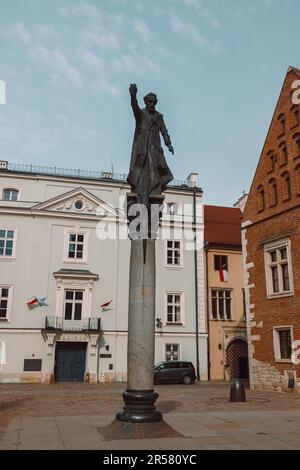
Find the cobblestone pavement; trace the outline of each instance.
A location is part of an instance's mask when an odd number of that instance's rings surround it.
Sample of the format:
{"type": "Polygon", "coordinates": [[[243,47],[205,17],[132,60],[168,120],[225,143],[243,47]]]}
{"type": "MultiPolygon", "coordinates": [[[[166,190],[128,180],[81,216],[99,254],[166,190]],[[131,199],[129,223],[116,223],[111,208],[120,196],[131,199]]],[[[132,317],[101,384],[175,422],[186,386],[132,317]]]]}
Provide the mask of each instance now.
{"type": "Polygon", "coordinates": [[[224,383],[210,383],[202,382],[190,386],[180,385],[162,385],[154,387],[159,394],[157,408],[163,412],[165,421],[177,431],[182,434],[182,438],[162,439],[141,439],[132,441],[104,441],[100,428],[114,421],[115,414],[123,407],[122,393],[126,385],[122,383],[108,384],[63,383],[50,385],[34,384],[0,384],[0,449],[131,449],[224,449],[290,449],[300,448],[300,394],[262,391],[262,392],[246,390],[247,403],[229,403],[229,385],[224,383]]]}
{"type": "MultiPolygon", "coordinates": [[[[47,417],[69,415],[90,415],[115,413],[123,406],[122,393],[127,385],[123,383],[101,384],[66,383],[48,385],[36,384],[0,384],[1,413],[7,411],[12,416],[43,416],[47,417]]],[[[300,394],[263,391],[252,391],[246,388],[247,403],[237,403],[233,404],[228,402],[229,394],[229,384],[201,382],[189,386],[181,385],[158,385],[154,388],[160,395],[156,406],[164,413],[175,412],[212,411],[235,411],[248,409],[253,410],[277,410],[300,409],[300,394]]]]}

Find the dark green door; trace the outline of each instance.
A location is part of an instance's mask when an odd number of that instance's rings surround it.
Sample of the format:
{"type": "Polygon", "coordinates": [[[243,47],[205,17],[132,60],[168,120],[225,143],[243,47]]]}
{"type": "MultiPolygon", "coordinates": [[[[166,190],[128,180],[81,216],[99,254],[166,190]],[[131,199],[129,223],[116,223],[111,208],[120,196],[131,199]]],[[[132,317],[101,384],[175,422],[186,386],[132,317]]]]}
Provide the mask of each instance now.
{"type": "Polygon", "coordinates": [[[56,382],[79,382],[84,381],[85,366],[86,350],[86,343],[58,342],[56,348],[56,355],[55,372],[56,382]]]}

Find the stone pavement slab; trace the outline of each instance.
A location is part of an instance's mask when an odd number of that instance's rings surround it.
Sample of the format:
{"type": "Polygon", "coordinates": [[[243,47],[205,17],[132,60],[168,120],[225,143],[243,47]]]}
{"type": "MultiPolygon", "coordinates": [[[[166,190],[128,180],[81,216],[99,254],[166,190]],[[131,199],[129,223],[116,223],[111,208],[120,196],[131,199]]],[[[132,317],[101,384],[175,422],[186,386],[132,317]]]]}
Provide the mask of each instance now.
{"type": "MultiPolygon", "coordinates": [[[[148,450],[179,449],[193,450],[210,449],[300,449],[300,429],[296,432],[285,432],[280,428],[281,416],[277,417],[277,427],[264,424],[265,428],[254,427],[250,421],[247,425],[246,417],[241,421],[236,421],[234,427],[227,423],[228,415],[224,416],[220,413],[218,418],[219,424],[210,424],[210,418],[215,418],[209,414],[200,413],[194,413],[192,418],[185,415],[177,414],[172,417],[168,415],[168,423],[185,436],[181,438],[171,438],[124,440],[105,441],[95,424],[101,422],[109,422],[115,418],[109,414],[104,417],[93,417],[94,424],[81,419],[81,416],[49,418],[33,418],[29,420],[24,420],[25,426],[18,429],[7,428],[1,439],[0,449],[67,449],[74,450],[78,449],[133,450],[144,449],[148,450]]],[[[271,418],[272,422],[276,421],[276,411],[271,418]]],[[[264,418],[266,423],[268,416],[264,418]]]]}
{"type": "MultiPolygon", "coordinates": [[[[209,416],[205,415],[205,420],[203,420],[203,416],[199,417],[194,414],[191,416],[184,415],[184,420],[182,414],[178,414],[174,415],[165,415],[164,418],[167,423],[179,432],[184,435],[188,437],[213,436],[220,434],[213,429],[208,428],[203,421],[209,421],[209,416]]],[[[213,422],[215,417],[212,417],[213,422]]]]}
{"type": "Polygon", "coordinates": [[[200,383],[193,386],[164,386],[159,389],[160,396],[158,407],[163,411],[165,421],[184,437],[170,437],[172,438],[105,440],[100,430],[114,421],[116,412],[122,407],[121,395],[125,384],[67,384],[63,386],[21,385],[0,386],[1,412],[6,414],[0,424],[0,449],[16,450],[21,449],[60,449],[139,450],[154,450],[257,449],[300,449],[300,396],[271,392],[257,392],[247,391],[247,396],[253,401],[240,404],[233,404],[223,398],[228,391],[228,385],[200,383]]]}
{"type": "Polygon", "coordinates": [[[17,450],[18,438],[19,434],[19,430],[13,430],[9,429],[5,431],[2,430],[0,434],[0,450],[17,450]]]}
{"type": "Polygon", "coordinates": [[[248,429],[240,429],[238,430],[231,430],[231,435],[236,438],[239,442],[243,444],[247,444],[252,445],[254,449],[261,450],[290,450],[295,448],[291,444],[281,441],[280,441],[272,436],[262,435],[252,431],[248,429]]]}

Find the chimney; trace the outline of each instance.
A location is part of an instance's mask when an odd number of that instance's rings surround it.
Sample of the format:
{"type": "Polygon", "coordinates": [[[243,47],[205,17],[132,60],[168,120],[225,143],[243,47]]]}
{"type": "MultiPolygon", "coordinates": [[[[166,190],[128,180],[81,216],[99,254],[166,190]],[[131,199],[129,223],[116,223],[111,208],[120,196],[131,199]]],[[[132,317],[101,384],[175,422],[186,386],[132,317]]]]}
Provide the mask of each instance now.
{"type": "Polygon", "coordinates": [[[189,187],[196,188],[198,185],[198,173],[190,173],[190,174],[187,178],[187,183],[189,187]]]}

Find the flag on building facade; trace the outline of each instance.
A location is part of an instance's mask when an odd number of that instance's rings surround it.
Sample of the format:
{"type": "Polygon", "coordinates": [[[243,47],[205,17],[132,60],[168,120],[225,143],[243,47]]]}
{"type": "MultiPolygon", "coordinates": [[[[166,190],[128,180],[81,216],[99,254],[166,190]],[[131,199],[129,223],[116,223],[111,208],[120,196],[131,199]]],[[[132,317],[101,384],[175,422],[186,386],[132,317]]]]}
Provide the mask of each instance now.
{"type": "Polygon", "coordinates": [[[39,297],[38,300],[38,305],[41,306],[48,306],[48,304],[46,302],[46,297],[39,297]]]}
{"type": "Polygon", "coordinates": [[[220,280],[222,282],[227,282],[228,280],[228,271],[226,269],[225,264],[222,268],[221,266],[219,270],[220,280]]]}
{"type": "Polygon", "coordinates": [[[111,304],[112,300],[110,300],[110,301],[105,303],[99,306],[102,308],[107,307],[111,304]]]}
{"type": "Polygon", "coordinates": [[[112,310],[108,308],[111,303],[113,299],[108,302],[104,303],[100,305],[100,309],[101,307],[103,312],[104,311],[112,310]]]}
{"type": "Polygon", "coordinates": [[[38,303],[38,298],[35,296],[31,297],[27,302],[27,305],[30,310],[39,306],[38,303]]]}
{"type": "Polygon", "coordinates": [[[46,302],[46,297],[39,297],[33,296],[27,301],[27,305],[30,310],[31,310],[37,307],[48,306],[48,305],[46,302]]]}

